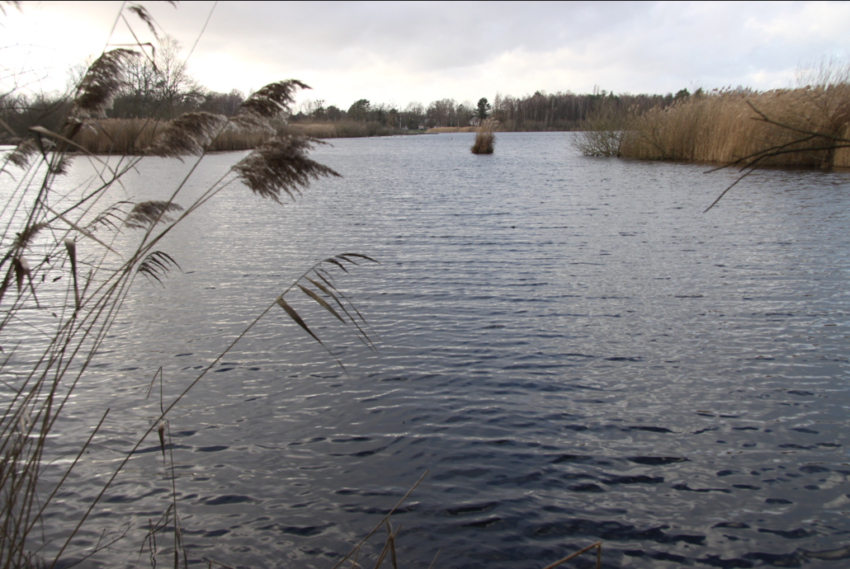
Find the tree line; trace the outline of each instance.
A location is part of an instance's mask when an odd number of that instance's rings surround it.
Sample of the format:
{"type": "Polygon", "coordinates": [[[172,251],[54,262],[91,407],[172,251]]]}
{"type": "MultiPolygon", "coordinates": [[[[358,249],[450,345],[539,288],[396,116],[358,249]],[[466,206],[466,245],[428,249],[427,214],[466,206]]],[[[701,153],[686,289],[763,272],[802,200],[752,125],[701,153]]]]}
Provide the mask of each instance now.
{"type": "MultiPolygon", "coordinates": [[[[173,38],[163,37],[156,51],[128,60],[124,69],[123,81],[105,114],[108,119],[173,119],[186,112],[204,111],[232,117],[246,98],[244,94],[235,89],[226,94],[203,88],[189,73],[185,63],[179,56],[180,45],[173,38]]],[[[0,118],[4,123],[0,140],[9,141],[13,134],[22,135],[29,127],[37,125],[56,131],[73,106],[72,98],[65,94],[51,93],[28,94],[19,90],[0,94],[0,118]]],[[[72,92],[89,65],[82,64],[70,71],[68,91],[72,92]]]]}
{"type": "MultiPolygon", "coordinates": [[[[481,98],[476,105],[468,101],[459,103],[454,99],[442,99],[434,101],[426,106],[418,102],[412,102],[403,108],[382,103],[374,104],[366,99],[358,99],[346,111],[333,105],[326,105],[324,100],[309,100],[301,104],[290,120],[296,123],[318,123],[348,121],[381,124],[391,128],[408,129],[474,126],[488,116],[497,119],[504,130],[532,131],[577,129],[589,114],[604,107],[622,111],[644,112],[652,108],[666,108],[676,101],[691,96],[687,89],[683,89],[675,94],[669,93],[665,95],[649,94],[616,94],[598,90],[590,94],[576,94],[568,91],[550,94],[540,91],[521,97],[497,94],[491,105],[487,98],[481,98]]],[[[694,94],[702,95],[701,89],[694,94]]]]}
{"type": "MultiPolygon", "coordinates": [[[[675,101],[691,95],[686,89],[664,95],[640,94],[615,94],[595,89],[591,94],[576,94],[569,91],[553,93],[538,91],[532,95],[518,96],[497,94],[492,102],[483,97],[476,103],[447,98],[433,101],[427,105],[417,102],[401,106],[358,99],[345,110],[322,100],[306,100],[289,118],[291,123],[363,123],[398,130],[414,130],[438,127],[457,127],[474,126],[489,116],[498,120],[502,130],[533,131],[577,129],[588,116],[602,108],[642,113],[653,108],[666,108],[675,101]]],[[[201,111],[232,116],[246,97],[238,90],[222,93],[204,89],[189,73],[184,62],[179,58],[179,43],[166,37],[155,52],[138,57],[129,63],[122,86],[106,113],[106,118],[123,119],[152,118],[170,120],[186,112],[201,111]]],[[[53,130],[69,110],[71,103],[66,95],[8,93],[0,95],[0,117],[6,125],[1,136],[8,141],[11,132],[24,133],[30,126],[39,125],[53,130]]],[[[69,87],[73,86],[85,67],[81,66],[71,78],[69,87]]]]}

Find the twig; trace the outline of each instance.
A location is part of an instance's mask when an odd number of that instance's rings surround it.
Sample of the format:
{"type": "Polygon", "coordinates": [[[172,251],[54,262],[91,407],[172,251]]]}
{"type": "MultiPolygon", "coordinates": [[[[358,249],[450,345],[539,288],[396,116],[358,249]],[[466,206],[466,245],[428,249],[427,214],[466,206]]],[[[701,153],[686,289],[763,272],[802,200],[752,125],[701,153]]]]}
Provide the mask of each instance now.
{"type": "Polygon", "coordinates": [[[390,511],[346,556],[335,565],[332,569],[336,569],[357,551],[385,522],[406,499],[421,482],[429,472],[426,470],[413,486],[408,491],[390,511]]]}
{"type": "Polygon", "coordinates": [[[601,548],[602,542],[597,542],[584,548],[543,568],[546,569],[552,569],[557,566],[563,563],[576,557],[581,554],[586,552],[594,548],[598,548],[597,557],[597,569],[600,567],[601,561],[601,548]]]}

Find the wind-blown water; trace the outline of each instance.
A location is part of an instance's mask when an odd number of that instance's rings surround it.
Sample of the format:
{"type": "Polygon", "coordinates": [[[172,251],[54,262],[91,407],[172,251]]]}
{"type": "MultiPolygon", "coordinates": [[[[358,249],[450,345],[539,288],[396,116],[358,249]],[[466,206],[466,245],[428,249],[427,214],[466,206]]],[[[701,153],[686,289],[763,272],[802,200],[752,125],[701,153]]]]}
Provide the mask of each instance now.
{"type": "MultiPolygon", "coordinates": [[[[330,567],[387,512],[427,468],[429,475],[395,515],[401,564],[426,568],[440,548],[439,567],[541,567],[601,539],[604,566],[645,568],[684,564],[700,567],[844,567],[850,557],[850,467],[848,427],[850,334],[850,174],[767,170],[744,181],[710,213],[701,212],[736,176],[735,171],[704,175],[705,167],[578,157],[570,147],[570,133],[498,134],[494,156],[471,155],[472,134],[338,140],[312,154],[345,178],[319,181],[296,202],[277,206],[235,186],[208,203],[162,246],[183,268],[161,286],[137,282],[101,358],[69,409],[68,432],[85,431],[107,406],[113,417],[61,497],[67,512],[45,521],[48,536],[88,505],[99,478],[159,411],[158,387],[144,400],[151,376],[162,365],[166,403],[308,267],[326,256],[353,251],[375,257],[382,265],[365,264],[337,280],[370,323],[380,352],[373,354],[304,295],[291,297],[349,373],[276,308],[203,380],[171,417],[178,505],[191,560],[211,559],[235,567],[330,567]]],[[[170,504],[170,485],[155,436],[111,491],[93,527],[114,527],[131,519],[140,532],[170,504]]],[[[151,158],[125,182],[130,195],[165,196],[189,164],[151,158]]],[[[105,566],[136,564],[138,530],[113,551],[97,558],[105,566]]],[[[235,161],[233,153],[211,156],[191,187],[202,188],[235,161]]],[[[83,180],[89,167],[79,159],[70,179],[83,180]]]]}

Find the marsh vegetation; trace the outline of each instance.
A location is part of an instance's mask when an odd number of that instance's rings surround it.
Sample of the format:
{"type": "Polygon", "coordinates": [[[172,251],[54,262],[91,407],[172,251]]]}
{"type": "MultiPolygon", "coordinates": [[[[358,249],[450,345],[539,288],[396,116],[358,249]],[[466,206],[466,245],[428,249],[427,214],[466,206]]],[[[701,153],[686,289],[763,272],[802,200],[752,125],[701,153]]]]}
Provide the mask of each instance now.
{"type": "MultiPolygon", "coordinates": [[[[709,187],[692,166],[593,161],[568,156],[569,136],[558,133],[500,135],[500,153],[483,161],[469,155],[469,136],[444,135],[395,141],[345,141],[331,149],[307,137],[369,130],[368,105],[353,105],[359,120],[330,127],[291,121],[298,80],[275,82],[221,113],[203,109],[155,118],[104,118],[142,51],[119,48],[105,52],[84,74],[50,127],[10,129],[21,142],[6,156],[0,298],[3,357],[0,487],[4,499],[0,567],[31,567],[87,560],[112,546],[129,532],[121,505],[137,503],[132,519],[150,522],[142,544],[151,564],[219,563],[194,552],[225,551],[227,563],[362,561],[362,528],[386,531],[385,544],[372,551],[379,563],[395,563],[399,527],[386,519],[398,512],[416,532],[404,551],[425,566],[445,544],[450,565],[491,559],[505,567],[549,562],[600,538],[612,543],[612,559],[648,568],[659,560],[748,566],[766,559],[784,565],[847,559],[841,422],[832,416],[847,396],[833,381],[846,371],[845,296],[847,199],[839,192],[802,195],[844,181],[776,174],[748,196],[747,211],[708,221],[691,216],[709,187]],[[330,323],[341,323],[368,348],[375,336],[335,280],[372,259],[351,248],[376,248],[396,262],[370,300],[388,322],[391,365],[347,352],[366,381],[353,382],[268,321],[273,310],[320,351],[330,323]],[[173,431],[171,419],[196,384],[230,373],[194,412],[200,426],[173,431]],[[269,202],[298,198],[311,182],[328,191],[301,216],[269,217],[269,202]],[[133,363],[153,379],[143,422],[125,402],[119,420],[111,409],[138,384],[133,363]],[[417,502],[399,511],[406,487],[428,465],[438,465],[433,485],[417,502]],[[198,279],[183,291],[159,286],[188,259],[197,265],[198,279]],[[228,194],[225,189],[266,197],[252,210],[241,193],[219,204],[217,215],[178,233],[228,194]],[[259,310],[241,310],[259,288],[253,281],[273,282],[259,310]],[[210,320],[172,319],[173,314],[197,313],[201,295],[209,295],[210,320]],[[172,351],[227,337],[214,355],[172,351]],[[153,317],[163,318],[165,332],[126,339],[153,317]],[[117,201],[130,174],[145,171],[138,193],[117,201]],[[291,299],[296,293],[325,318],[317,327],[291,299]],[[304,250],[320,246],[340,253],[303,265],[304,250]],[[261,328],[250,349],[230,363],[223,358],[261,328]],[[210,151],[231,147],[256,150],[222,156],[206,171],[210,151]],[[304,266],[293,281],[281,280],[279,267],[304,266]],[[338,170],[354,173],[345,188],[330,185],[338,170]],[[143,279],[157,292],[132,297],[143,279]],[[658,520],[658,489],[665,493],[664,520],[658,520]],[[235,236],[247,230],[250,245],[239,249],[235,236]],[[169,398],[171,373],[184,380],[169,398]],[[119,321],[126,303],[134,309],[129,323],[119,321]],[[220,233],[203,249],[204,229],[220,233]],[[240,322],[239,332],[229,336],[228,318],[240,322]],[[103,159],[98,152],[139,155],[103,159]],[[181,166],[180,176],[154,174],[181,166]],[[806,420],[793,411],[805,402],[806,420]],[[714,249],[694,254],[708,240],[714,249]]],[[[785,119],[785,94],[743,101],[754,115],[735,115],[737,92],[685,97],[661,110],[620,114],[611,96],[590,113],[601,154],[618,155],[645,119],[649,160],[667,159],[697,144],[686,132],[706,133],[728,111],[728,127],[750,117],[793,138],[763,138],[751,156],[780,160],[803,149],[809,166],[840,165],[846,129],[841,90],[831,84],[800,90],[785,119]]],[[[480,127],[481,150],[492,150],[494,119],[480,127]]],[[[497,100],[493,114],[510,108],[497,100]]]]}
{"type": "MultiPolygon", "coordinates": [[[[241,332],[220,346],[218,354],[172,397],[164,397],[162,369],[153,374],[148,396],[159,381],[159,410],[142,425],[121,425],[131,439],[123,441],[120,456],[97,469],[90,456],[93,442],[110,426],[110,408],[96,409],[96,422],[79,426],[80,417],[91,417],[90,408],[75,416],[76,394],[88,387],[100,357],[111,349],[113,329],[139,279],[160,286],[181,264],[162,247],[164,239],[201,207],[229,187],[238,187],[271,202],[297,198],[315,180],[340,174],[308,157],[316,139],[284,131],[296,91],[310,87],[294,79],[269,84],[239,102],[230,116],[204,111],[183,112],[166,120],[103,118],[141,70],[152,69],[138,62],[150,57],[150,44],[137,43],[134,48],[109,46],[79,77],[71,94],[53,107],[65,113],[52,115],[54,130],[37,124],[19,132],[4,122],[7,133],[19,141],[4,157],[0,173],[4,176],[0,270],[0,333],[3,357],[0,363],[0,494],[3,498],[0,526],[0,568],[50,567],[84,561],[124,539],[132,528],[124,519],[92,541],[91,521],[103,514],[103,504],[132,459],[138,457],[147,439],[157,433],[169,499],[163,509],[153,512],[140,552],[147,549],[153,567],[161,556],[171,557],[175,568],[189,563],[178,507],[172,432],[169,423],[171,411],[262,318],[277,307],[320,345],[325,346],[290,300],[296,290],[347,327],[370,349],[373,345],[364,320],[347,296],[337,288],[336,277],[374,259],[359,253],[341,253],[311,265],[245,321],[241,332]],[[143,160],[187,159],[193,162],[185,176],[167,180],[168,188],[154,188],[128,199],[118,199],[129,173],[137,171],[143,160]],[[206,157],[221,146],[250,148],[254,151],[235,158],[220,177],[199,191],[191,178],[206,157]],[[88,489],[85,508],[71,513],[63,509],[69,481],[94,470],[96,483],[88,489]],[[95,175],[79,185],[65,181],[76,160],[88,161],[95,175]],[[134,154],[109,162],[96,154],[134,154]],[[54,531],[46,531],[55,517],[65,517],[54,531]],[[68,434],[83,429],[83,439],[68,434]]],[[[155,24],[142,6],[132,5],[126,8],[156,34],[155,24]]],[[[395,555],[389,522],[381,520],[390,530],[385,554],[395,555]]]]}
{"type": "Polygon", "coordinates": [[[494,132],[497,125],[496,121],[492,119],[487,119],[482,122],[481,126],[477,128],[475,139],[470,151],[474,154],[491,154],[494,152],[495,138],[494,132]]]}
{"type": "Polygon", "coordinates": [[[724,89],[681,98],[666,108],[654,108],[644,111],[603,106],[590,113],[582,124],[583,133],[576,138],[576,148],[585,155],[619,156],[643,160],[668,160],[706,163],[815,168],[850,167],[850,131],[850,66],[838,64],[824,64],[814,69],[800,71],[797,88],[758,92],[745,89],[724,89]]]}

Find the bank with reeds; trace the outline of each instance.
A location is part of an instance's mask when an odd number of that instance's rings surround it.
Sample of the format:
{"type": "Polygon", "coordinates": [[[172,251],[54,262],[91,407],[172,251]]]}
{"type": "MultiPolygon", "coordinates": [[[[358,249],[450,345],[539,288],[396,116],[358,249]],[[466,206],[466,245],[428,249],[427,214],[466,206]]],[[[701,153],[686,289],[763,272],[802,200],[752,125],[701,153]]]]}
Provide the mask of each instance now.
{"type": "Polygon", "coordinates": [[[615,113],[601,109],[587,118],[583,125],[584,132],[576,138],[576,147],[585,154],[623,157],[645,160],[664,160],[722,164],[739,163],[746,166],[755,159],[760,166],[809,167],[821,168],[850,167],[850,150],[847,139],[850,135],[850,83],[835,84],[760,92],[726,90],[685,98],[666,108],[654,108],[641,113],[630,111],[615,113]]]}
{"type": "MultiPolygon", "coordinates": [[[[219,135],[211,144],[210,151],[237,151],[254,149],[274,136],[285,134],[323,139],[368,137],[375,136],[390,136],[406,134],[417,134],[425,131],[410,131],[390,128],[372,123],[363,123],[352,121],[342,121],[334,123],[323,123],[279,124],[271,131],[265,131],[235,128],[229,129],[219,135]]],[[[96,154],[110,154],[139,155],[144,154],[157,135],[170,126],[170,121],[147,119],[102,119],[88,122],[74,141],[87,151],[96,154]]]]}

